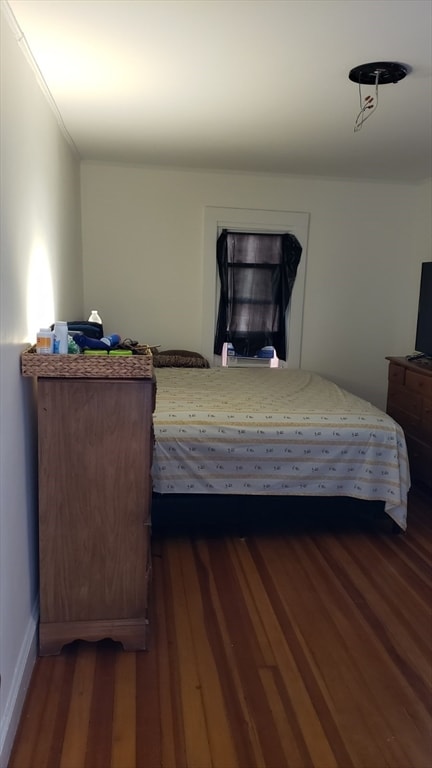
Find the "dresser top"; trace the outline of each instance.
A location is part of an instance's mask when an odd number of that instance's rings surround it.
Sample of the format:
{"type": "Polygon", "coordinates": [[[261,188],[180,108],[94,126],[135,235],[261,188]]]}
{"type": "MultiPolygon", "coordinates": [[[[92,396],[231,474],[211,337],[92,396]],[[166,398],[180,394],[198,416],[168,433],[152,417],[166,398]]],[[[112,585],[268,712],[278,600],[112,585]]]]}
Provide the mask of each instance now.
{"type": "Polygon", "coordinates": [[[386,359],[392,363],[402,366],[407,369],[423,374],[427,376],[432,376],[432,358],[422,358],[410,360],[405,357],[386,357],[386,359]]]}

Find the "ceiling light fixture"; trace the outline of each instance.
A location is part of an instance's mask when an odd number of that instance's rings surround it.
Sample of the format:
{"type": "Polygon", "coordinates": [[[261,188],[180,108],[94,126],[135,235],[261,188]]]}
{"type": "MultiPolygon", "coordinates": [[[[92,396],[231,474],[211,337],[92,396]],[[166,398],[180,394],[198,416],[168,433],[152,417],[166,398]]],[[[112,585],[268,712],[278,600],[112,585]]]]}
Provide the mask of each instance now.
{"type": "Polygon", "coordinates": [[[411,71],[407,65],[394,62],[374,62],[357,66],[350,70],[349,75],[349,79],[358,84],[359,88],[360,110],[356,118],[354,126],[354,132],[360,131],[364,123],[376,110],[378,106],[378,90],[379,86],[389,83],[396,83],[403,79],[411,71]],[[371,95],[363,96],[362,91],[362,85],[368,85],[375,86],[375,91],[374,96],[371,95]]]}

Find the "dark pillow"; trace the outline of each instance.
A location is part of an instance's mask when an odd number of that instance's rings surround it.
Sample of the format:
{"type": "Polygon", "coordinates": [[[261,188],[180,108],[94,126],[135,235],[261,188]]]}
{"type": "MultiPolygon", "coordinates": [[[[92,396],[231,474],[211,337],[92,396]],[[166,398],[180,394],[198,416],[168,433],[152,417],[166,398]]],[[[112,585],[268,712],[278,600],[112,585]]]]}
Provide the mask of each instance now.
{"type": "Polygon", "coordinates": [[[205,357],[199,353],[191,351],[170,349],[159,351],[153,354],[153,363],[154,367],[176,367],[199,368],[208,368],[210,367],[209,363],[205,357]]]}

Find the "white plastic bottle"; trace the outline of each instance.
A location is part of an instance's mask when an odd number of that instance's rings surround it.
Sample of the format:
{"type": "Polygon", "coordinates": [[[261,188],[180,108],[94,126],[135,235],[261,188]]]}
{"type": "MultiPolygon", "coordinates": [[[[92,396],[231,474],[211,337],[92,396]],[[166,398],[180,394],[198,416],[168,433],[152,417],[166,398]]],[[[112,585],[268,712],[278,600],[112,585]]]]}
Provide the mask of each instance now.
{"type": "Polygon", "coordinates": [[[68,354],[68,327],[66,321],[56,321],[54,328],[55,344],[54,351],[61,354],[68,354]]]}
{"type": "Polygon", "coordinates": [[[41,328],[37,334],[36,343],[36,352],[40,354],[52,354],[54,351],[54,333],[48,328],[41,328]]]}
{"type": "Polygon", "coordinates": [[[89,315],[88,321],[98,323],[102,325],[102,320],[97,310],[91,310],[90,317],[89,315]]]}

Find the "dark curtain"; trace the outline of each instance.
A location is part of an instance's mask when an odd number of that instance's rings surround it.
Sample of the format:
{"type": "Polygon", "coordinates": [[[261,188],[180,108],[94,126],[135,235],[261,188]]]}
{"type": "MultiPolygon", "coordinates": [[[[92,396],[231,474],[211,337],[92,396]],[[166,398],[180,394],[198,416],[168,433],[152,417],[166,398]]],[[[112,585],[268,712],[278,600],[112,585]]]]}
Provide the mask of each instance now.
{"type": "Polygon", "coordinates": [[[286,360],[286,328],[285,317],[303,248],[293,234],[253,234],[233,232],[224,229],[217,240],[217,261],[220,280],[220,299],[214,347],[215,354],[221,354],[224,342],[231,342],[237,355],[254,356],[263,346],[273,346],[279,359],[286,360]]]}

